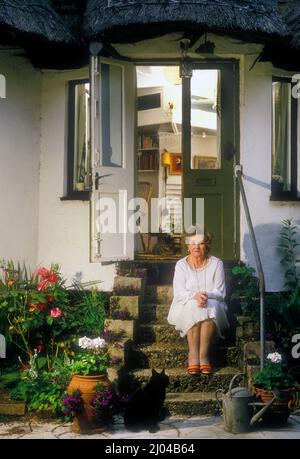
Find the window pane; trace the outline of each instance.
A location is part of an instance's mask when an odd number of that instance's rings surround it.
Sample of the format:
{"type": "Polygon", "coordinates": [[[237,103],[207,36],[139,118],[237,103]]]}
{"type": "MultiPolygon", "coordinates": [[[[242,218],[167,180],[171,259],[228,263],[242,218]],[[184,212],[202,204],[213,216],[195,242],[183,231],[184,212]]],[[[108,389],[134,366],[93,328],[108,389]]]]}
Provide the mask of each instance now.
{"type": "Polygon", "coordinates": [[[220,71],[216,70],[194,70],[191,82],[191,169],[218,169],[221,167],[220,154],[220,139],[221,133],[220,106],[220,71]]]}
{"type": "Polygon", "coordinates": [[[112,167],[122,167],[122,91],[122,68],[115,65],[101,64],[101,118],[102,154],[102,165],[112,167]]]}
{"type": "Polygon", "coordinates": [[[290,175],[291,169],[291,84],[288,82],[273,82],[273,131],[272,135],[273,139],[272,158],[272,189],[282,187],[283,191],[291,191],[291,179],[290,175]]]}
{"type": "Polygon", "coordinates": [[[87,83],[75,84],[75,103],[74,126],[74,171],[73,176],[74,178],[73,189],[77,191],[84,191],[84,182],[87,170],[87,154],[90,146],[89,115],[89,93],[90,85],[87,83]]]}

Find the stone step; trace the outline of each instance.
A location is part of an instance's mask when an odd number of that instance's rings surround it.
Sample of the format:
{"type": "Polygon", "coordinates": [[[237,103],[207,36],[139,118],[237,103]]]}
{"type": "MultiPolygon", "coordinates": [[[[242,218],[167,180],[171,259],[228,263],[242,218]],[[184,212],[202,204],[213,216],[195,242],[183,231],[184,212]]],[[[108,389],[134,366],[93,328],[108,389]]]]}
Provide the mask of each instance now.
{"type": "MultiPolygon", "coordinates": [[[[155,343],[150,345],[146,345],[133,346],[128,352],[126,359],[126,367],[131,369],[136,368],[141,368],[162,367],[169,368],[178,367],[185,368],[187,365],[188,347],[186,341],[177,345],[174,343],[155,343]]],[[[216,346],[214,353],[213,360],[215,366],[223,366],[225,365],[238,366],[238,349],[234,346],[216,346]]]]}
{"type": "Polygon", "coordinates": [[[148,304],[144,304],[140,305],[139,312],[139,317],[140,323],[144,324],[148,324],[153,322],[160,323],[167,323],[167,317],[170,307],[170,303],[161,304],[155,303],[146,303],[148,304]]]}
{"type": "Polygon", "coordinates": [[[221,409],[214,392],[207,392],[197,393],[193,392],[191,393],[167,393],[165,403],[165,405],[168,409],[171,415],[175,416],[178,415],[195,416],[206,415],[221,415],[221,409]]]}
{"type": "MultiPolygon", "coordinates": [[[[136,328],[136,342],[140,344],[165,343],[171,343],[181,345],[186,342],[186,337],[182,338],[179,333],[174,326],[167,323],[168,322],[162,323],[153,322],[146,324],[140,324],[136,328]]],[[[228,336],[222,343],[223,344],[228,345],[232,344],[232,340],[230,340],[228,336]]]]}
{"type": "MultiPolygon", "coordinates": [[[[186,368],[178,367],[180,368],[170,368],[166,367],[165,372],[169,375],[170,382],[167,388],[167,392],[176,393],[191,393],[215,391],[218,389],[223,389],[227,392],[232,377],[241,371],[236,367],[225,367],[215,371],[212,375],[198,375],[192,376],[187,373],[186,368]]],[[[136,382],[136,385],[146,383],[149,379],[151,375],[152,369],[144,369],[142,370],[131,371],[130,373],[136,382]]],[[[159,373],[162,369],[162,367],[154,367],[159,373]]]]}
{"type": "Polygon", "coordinates": [[[137,335],[137,342],[142,344],[149,343],[166,343],[170,342],[175,343],[179,343],[181,344],[187,340],[180,337],[179,333],[174,326],[167,324],[169,323],[163,324],[151,323],[146,325],[141,323],[138,328],[137,335]]]}
{"type": "Polygon", "coordinates": [[[167,284],[165,285],[147,285],[145,289],[145,302],[156,302],[160,304],[167,303],[171,304],[173,297],[173,288],[171,284],[167,284]]]}

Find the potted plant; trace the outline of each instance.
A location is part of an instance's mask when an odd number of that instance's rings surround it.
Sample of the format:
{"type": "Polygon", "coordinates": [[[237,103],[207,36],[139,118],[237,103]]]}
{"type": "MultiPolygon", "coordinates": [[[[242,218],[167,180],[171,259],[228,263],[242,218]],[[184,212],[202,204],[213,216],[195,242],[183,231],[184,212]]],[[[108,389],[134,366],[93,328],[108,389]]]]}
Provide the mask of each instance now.
{"type": "Polygon", "coordinates": [[[127,396],[121,396],[118,392],[113,385],[106,387],[99,383],[95,388],[95,395],[91,403],[92,407],[93,407],[95,419],[98,426],[105,426],[113,422],[114,418],[114,415],[121,412],[125,406],[127,400],[127,396]]]}
{"type": "Polygon", "coordinates": [[[107,370],[109,362],[108,346],[106,342],[103,338],[99,337],[92,339],[85,336],[79,339],[78,344],[81,350],[81,351],[76,354],[73,361],[70,366],[72,377],[67,389],[68,393],[70,394],[75,390],[80,390],[82,395],[83,405],[83,415],[85,416],[86,426],[91,429],[95,426],[95,420],[93,410],[91,403],[95,395],[95,387],[99,384],[106,387],[110,387],[111,384],[107,376],[107,370]]]}
{"type": "Polygon", "coordinates": [[[265,418],[272,420],[286,421],[296,401],[296,381],[292,375],[288,372],[287,367],[282,360],[282,356],[277,352],[268,354],[263,370],[254,374],[252,390],[256,396],[261,402],[266,403],[270,402],[275,396],[276,398],[272,405],[266,413],[265,418]]]}

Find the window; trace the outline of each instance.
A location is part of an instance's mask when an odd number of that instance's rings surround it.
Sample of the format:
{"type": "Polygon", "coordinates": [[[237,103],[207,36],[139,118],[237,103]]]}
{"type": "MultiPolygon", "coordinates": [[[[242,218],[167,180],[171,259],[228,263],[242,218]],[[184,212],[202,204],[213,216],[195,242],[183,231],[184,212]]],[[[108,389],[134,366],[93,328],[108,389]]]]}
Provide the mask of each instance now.
{"type": "Polygon", "coordinates": [[[101,66],[100,92],[101,110],[101,135],[102,151],[101,165],[108,167],[122,167],[123,161],[123,126],[122,119],[123,115],[122,111],[123,91],[122,87],[123,83],[122,67],[117,65],[113,65],[102,63],[101,66]]]}
{"type": "Polygon", "coordinates": [[[293,85],[291,79],[287,78],[281,78],[275,77],[272,83],[272,166],[271,189],[271,198],[275,200],[284,200],[297,199],[297,99],[292,97],[292,91],[293,85]]]}
{"type": "Polygon", "coordinates": [[[68,145],[67,186],[67,196],[61,199],[89,199],[89,192],[86,186],[86,175],[88,171],[88,165],[90,146],[90,117],[89,113],[90,95],[90,88],[89,79],[84,80],[74,80],[69,82],[68,126],[68,145]]]}

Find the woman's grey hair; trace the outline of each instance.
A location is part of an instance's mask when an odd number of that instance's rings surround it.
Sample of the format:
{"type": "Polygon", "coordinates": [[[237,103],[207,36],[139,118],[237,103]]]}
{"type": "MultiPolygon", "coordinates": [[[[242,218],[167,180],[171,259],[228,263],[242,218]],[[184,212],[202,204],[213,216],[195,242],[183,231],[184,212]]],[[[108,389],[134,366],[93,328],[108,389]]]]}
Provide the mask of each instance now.
{"type": "Polygon", "coordinates": [[[203,235],[203,242],[205,243],[206,249],[206,253],[209,253],[211,247],[212,239],[212,235],[206,231],[202,225],[194,225],[190,227],[189,227],[185,235],[185,241],[187,245],[190,243],[190,238],[194,236],[199,234],[203,235]]]}

